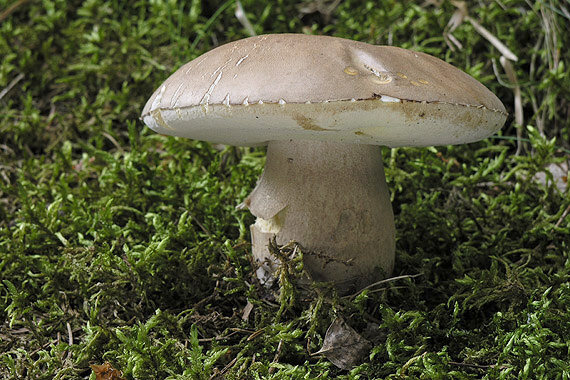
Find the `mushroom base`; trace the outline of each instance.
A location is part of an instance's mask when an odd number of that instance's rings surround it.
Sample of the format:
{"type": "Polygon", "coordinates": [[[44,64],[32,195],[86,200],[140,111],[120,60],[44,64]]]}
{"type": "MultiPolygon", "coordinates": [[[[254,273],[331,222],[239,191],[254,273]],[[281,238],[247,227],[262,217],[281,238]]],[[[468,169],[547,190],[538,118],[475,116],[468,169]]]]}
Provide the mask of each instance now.
{"type": "Polygon", "coordinates": [[[394,220],[385,178],[380,147],[369,145],[360,145],[314,141],[294,141],[270,141],[267,152],[266,166],[259,183],[244,203],[257,218],[256,223],[251,226],[253,256],[260,265],[258,276],[263,281],[273,273],[277,264],[267,249],[269,240],[274,236],[280,245],[296,240],[305,250],[303,254],[304,266],[314,281],[332,281],[341,293],[357,290],[391,274],[394,265],[395,239],[394,220]]]}

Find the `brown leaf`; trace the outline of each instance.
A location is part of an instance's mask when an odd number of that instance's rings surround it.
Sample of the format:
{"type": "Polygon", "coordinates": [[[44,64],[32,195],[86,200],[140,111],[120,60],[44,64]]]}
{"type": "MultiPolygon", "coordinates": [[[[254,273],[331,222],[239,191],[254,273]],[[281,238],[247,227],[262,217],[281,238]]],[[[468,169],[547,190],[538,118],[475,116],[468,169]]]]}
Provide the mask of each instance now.
{"type": "Polygon", "coordinates": [[[122,372],[114,368],[109,362],[106,362],[102,365],[90,365],[91,369],[92,369],[96,376],[96,380],[127,380],[122,376],[122,372]]]}
{"type": "Polygon", "coordinates": [[[344,322],[341,318],[337,318],[329,327],[325,335],[323,345],[319,351],[314,354],[322,354],[336,366],[342,369],[348,370],[361,363],[363,359],[369,352],[371,345],[369,341],[364,338],[344,322]]]}

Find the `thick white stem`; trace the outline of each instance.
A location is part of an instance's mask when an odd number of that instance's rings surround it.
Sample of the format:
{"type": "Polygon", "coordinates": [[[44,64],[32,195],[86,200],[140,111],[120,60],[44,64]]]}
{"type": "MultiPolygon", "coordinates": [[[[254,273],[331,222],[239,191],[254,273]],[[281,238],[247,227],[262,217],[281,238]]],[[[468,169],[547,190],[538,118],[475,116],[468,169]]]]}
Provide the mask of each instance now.
{"type": "MultiPolygon", "coordinates": [[[[267,247],[269,239],[275,235],[279,244],[285,244],[293,240],[305,248],[304,265],[314,280],[321,281],[334,281],[341,293],[357,289],[388,276],[392,271],[394,262],[395,234],[393,214],[385,179],[380,148],[375,146],[312,141],[270,141],[267,152],[266,167],[258,185],[244,202],[258,219],[251,229],[254,258],[261,264],[272,263],[267,247]]],[[[270,269],[274,264],[264,266],[270,269]]]]}

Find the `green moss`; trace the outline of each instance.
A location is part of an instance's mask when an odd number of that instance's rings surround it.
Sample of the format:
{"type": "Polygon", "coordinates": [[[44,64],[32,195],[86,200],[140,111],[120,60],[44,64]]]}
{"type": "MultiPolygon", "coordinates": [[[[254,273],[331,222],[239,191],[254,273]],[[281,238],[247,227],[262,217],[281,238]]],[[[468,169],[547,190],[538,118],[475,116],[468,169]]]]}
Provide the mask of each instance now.
{"type": "MultiPolygon", "coordinates": [[[[247,36],[234,14],[235,1],[64,1],[0,2],[0,297],[0,377],[7,379],[94,379],[89,365],[108,361],[128,379],[244,379],[451,379],[562,379],[570,377],[568,361],[570,342],[570,196],[556,188],[552,174],[546,173],[546,185],[535,178],[548,164],[568,161],[570,149],[568,4],[558,1],[501,0],[469,4],[469,16],[481,23],[519,57],[513,65],[522,88],[523,126],[515,125],[512,116],[497,137],[471,145],[420,149],[386,149],[384,158],[397,226],[396,274],[404,277],[347,297],[338,297],[327,284],[306,284],[298,258],[289,263],[278,288],[263,288],[256,279],[249,254],[249,227],[254,217],[236,207],[253,188],[264,164],[264,150],[213,146],[207,143],[159,136],[146,129],[137,117],[151,92],[181,64],[222,43],[247,36]],[[370,355],[350,371],[338,369],[317,353],[331,322],[340,316],[373,343],[370,355]]],[[[327,2],[241,0],[256,33],[300,32],[333,35],[379,44],[392,44],[436,55],[474,75],[502,99],[510,114],[514,115],[513,91],[497,61],[501,54],[466,21],[453,32],[464,48],[449,49],[443,34],[455,8],[450,1],[435,6],[413,1],[344,1],[328,11],[327,2]]]]}

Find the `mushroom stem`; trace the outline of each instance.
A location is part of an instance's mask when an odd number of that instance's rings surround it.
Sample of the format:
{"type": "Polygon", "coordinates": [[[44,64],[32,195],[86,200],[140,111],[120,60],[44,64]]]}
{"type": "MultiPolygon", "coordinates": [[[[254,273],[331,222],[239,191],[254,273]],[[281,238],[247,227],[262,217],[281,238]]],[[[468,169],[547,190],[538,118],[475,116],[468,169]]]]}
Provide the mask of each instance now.
{"type": "Polygon", "coordinates": [[[360,145],[330,142],[290,140],[269,142],[265,170],[257,186],[244,202],[257,218],[256,223],[251,226],[253,256],[269,274],[274,271],[276,264],[267,250],[269,239],[275,235],[278,245],[296,241],[305,249],[303,258],[305,268],[315,281],[333,281],[339,291],[343,293],[361,288],[390,274],[394,265],[395,237],[394,219],[385,178],[380,147],[371,145],[360,145]]]}

